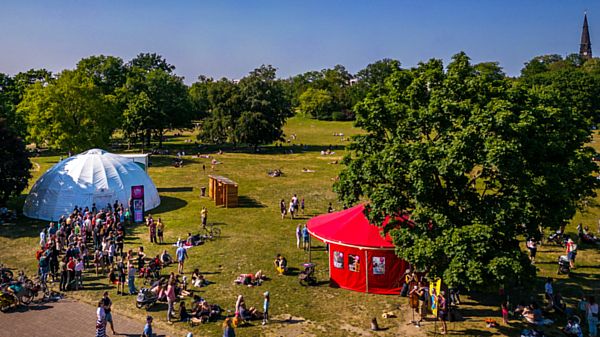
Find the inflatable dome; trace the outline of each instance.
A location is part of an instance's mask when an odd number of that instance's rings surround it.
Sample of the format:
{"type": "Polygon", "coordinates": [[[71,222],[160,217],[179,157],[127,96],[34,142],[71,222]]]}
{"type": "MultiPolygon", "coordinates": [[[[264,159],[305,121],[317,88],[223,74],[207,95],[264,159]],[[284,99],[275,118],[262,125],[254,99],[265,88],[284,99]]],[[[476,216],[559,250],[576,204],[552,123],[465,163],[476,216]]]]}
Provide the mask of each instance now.
{"type": "Polygon", "coordinates": [[[61,215],[70,214],[75,206],[91,208],[94,202],[99,209],[110,203],[111,205],[117,200],[124,205],[128,205],[132,186],[139,185],[144,185],[144,210],[151,210],[161,204],[157,189],[151,179],[140,166],[134,162],[123,157],[100,149],[92,149],[68,158],[58,163],[42,175],[34,185],[26,199],[23,212],[27,217],[51,221],[59,219],[61,215]]]}

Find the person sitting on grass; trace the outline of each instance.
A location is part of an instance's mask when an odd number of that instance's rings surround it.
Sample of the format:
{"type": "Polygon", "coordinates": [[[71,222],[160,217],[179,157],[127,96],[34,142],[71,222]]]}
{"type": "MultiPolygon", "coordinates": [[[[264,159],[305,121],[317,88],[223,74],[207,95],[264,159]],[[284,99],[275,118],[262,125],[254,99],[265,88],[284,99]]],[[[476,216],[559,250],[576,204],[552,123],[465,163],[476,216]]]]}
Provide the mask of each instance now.
{"type": "Polygon", "coordinates": [[[180,304],[179,311],[179,317],[181,322],[187,322],[190,320],[190,316],[185,306],[185,302],[183,300],[180,304]]]}
{"type": "Polygon", "coordinates": [[[287,260],[281,254],[277,254],[277,256],[274,262],[275,268],[279,274],[280,275],[284,275],[287,271],[287,260]]]}
{"type": "Polygon", "coordinates": [[[173,259],[166,250],[166,248],[160,256],[160,260],[161,262],[165,267],[173,263],[173,259]]]}
{"type": "Polygon", "coordinates": [[[208,283],[202,274],[200,273],[198,268],[196,268],[193,273],[192,276],[192,285],[195,287],[203,287],[207,285],[208,285],[208,283]]]}

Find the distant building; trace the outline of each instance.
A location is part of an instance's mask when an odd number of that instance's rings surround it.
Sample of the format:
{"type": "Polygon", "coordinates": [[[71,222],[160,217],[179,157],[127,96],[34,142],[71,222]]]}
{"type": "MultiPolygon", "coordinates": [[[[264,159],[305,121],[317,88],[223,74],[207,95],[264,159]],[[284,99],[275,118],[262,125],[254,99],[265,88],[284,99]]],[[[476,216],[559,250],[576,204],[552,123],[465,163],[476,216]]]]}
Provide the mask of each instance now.
{"type": "Polygon", "coordinates": [[[584,20],[582,33],[581,38],[580,50],[579,54],[582,58],[587,60],[592,58],[592,51],[590,38],[587,18],[587,14],[584,14],[584,20]]]}

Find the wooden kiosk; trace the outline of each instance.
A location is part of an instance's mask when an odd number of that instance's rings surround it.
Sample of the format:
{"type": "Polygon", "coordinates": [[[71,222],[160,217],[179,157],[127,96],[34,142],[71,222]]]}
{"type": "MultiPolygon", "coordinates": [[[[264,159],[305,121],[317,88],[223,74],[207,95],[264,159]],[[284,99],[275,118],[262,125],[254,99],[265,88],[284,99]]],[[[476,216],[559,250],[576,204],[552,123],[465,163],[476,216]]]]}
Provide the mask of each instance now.
{"type": "Polygon", "coordinates": [[[215,205],[218,206],[224,205],[227,208],[234,207],[238,207],[238,184],[231,180],[225,177],[209,175],[209,182],[208,195],[211,199],[215,201],[215,205]]]}

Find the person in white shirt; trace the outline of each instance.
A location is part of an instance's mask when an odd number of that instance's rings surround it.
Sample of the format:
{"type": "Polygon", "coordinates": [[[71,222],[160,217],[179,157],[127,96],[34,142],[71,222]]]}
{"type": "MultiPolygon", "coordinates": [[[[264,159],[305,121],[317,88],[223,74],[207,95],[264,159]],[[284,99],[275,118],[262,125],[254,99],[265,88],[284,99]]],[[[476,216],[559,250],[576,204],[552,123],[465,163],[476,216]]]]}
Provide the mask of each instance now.
{"type": "Polygon", "coordinates": [[[546,299],[550,302],[548,303],[552,303],[553,299],[553,289],[552,282],[553,282],[552,278],[547,278],[545,285],[545,291],[546,299]]]}

